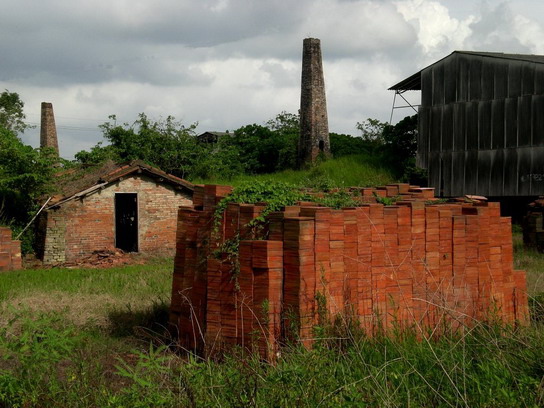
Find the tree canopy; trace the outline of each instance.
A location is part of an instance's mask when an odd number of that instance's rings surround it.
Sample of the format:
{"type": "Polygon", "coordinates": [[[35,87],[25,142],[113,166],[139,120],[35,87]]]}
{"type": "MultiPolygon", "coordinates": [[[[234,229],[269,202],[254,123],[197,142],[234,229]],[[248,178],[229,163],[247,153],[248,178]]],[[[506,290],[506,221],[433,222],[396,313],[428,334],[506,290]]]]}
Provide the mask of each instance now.
{"type": "Polygon", "coordinates": [[[7,130],[17,133],[22,133],[26,129],[30,127],[24,120],[26,117],[23,111],[24,104],[17,93],[6,90],[0,94],[0,127],[7,130]]]}

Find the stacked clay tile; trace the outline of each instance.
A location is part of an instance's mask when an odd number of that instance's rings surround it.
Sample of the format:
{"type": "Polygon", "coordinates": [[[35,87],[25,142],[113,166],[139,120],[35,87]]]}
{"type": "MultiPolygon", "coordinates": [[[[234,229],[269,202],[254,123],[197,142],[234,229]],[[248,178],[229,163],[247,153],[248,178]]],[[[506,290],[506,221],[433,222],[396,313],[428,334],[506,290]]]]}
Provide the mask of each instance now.
{"type": "Polygon", "coordinates": [[[196,186],[194,208],[180,207],[170,323],[175,328],[184,347],[209,354],[226,346],[238,345],[269,358],[275,354],[280,343],[292,339],[311,347],[315,328],[324,317],[332,322],[337,316],[355,318],[370,336],[378,330],[416,328],[421,333],[447,327],[454,330],[469,327],[478,321],[491,319],[508,323],[526,323],[528,313],[525,272],[513,270],[513,252],[510,217],[501,217],[498,203],[484,202],[433,204],[433,191],[402,185],[391,185],[366,195],[368,202],[354,208],[332,209],[305,202],[267,215],[267,231],[256,231],[248,225],[266,206],[230,203],[218,224],[214,219],[215,206],[231,189],[223,186],[196,186]],[[393,196],[402,198],[395,205],[385,206],[369,199],[377,191],[385,191],[384,197],[393,196]],[[228,243],[240,236],[238,251],[224,250],[228,243]]]}
{"type": "Polygon", "coordinates": [[[22,268],[21,247],[21,242],[18,240],[12,240],[12,233],[9,227],[0,227],[0,272],[5,271],[21,269],[22,268]]]}

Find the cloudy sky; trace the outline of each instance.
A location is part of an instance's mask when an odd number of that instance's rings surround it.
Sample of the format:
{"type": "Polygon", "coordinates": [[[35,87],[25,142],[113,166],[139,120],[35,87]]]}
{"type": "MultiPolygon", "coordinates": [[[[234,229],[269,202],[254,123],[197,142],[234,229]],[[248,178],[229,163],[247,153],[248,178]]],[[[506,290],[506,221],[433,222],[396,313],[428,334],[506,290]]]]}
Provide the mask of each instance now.
{"type": "MultiPolygon", "coordinates": [[[[172,115],[188,124],[199,122],[197,131],[235,129],[245,124],[263,123],[281,111],[296,112],[299,107],[302,40],[307,37],[321,38],[330,131],[357,135],[355,124],[367,118],[389,121],[393,94],[387,88],[455,50],[473,50],[544,54],[544,0],[185,0],[89,0],[82,2],[71,0],[3,0],[0,16],[0,88],[19,93],[24,102],[28,122],[39,125],[41,101],[53,102],[58,131],[61,155],[69,159],[80,149],[87,149],[103,138],[97,127],[115,113],[121,122],[133,122],[141,111],[155,119],[172,115]]],[[[39,128],[21,136],[26,143],[37,146],[39,128]]],[[[393,123],[411,113],[395,111],[393,123]]],[[[411,101],[418,104],[419,94],[411,93],[411,101]]]]}

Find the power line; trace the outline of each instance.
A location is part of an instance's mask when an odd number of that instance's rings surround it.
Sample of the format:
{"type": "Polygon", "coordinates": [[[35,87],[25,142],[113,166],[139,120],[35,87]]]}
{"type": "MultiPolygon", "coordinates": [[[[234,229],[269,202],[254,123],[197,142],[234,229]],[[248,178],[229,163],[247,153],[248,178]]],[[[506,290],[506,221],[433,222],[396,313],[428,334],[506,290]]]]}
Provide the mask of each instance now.
{"type": "MultiPolygon", "coordinates": [[[[76,120],[94,122],[99,123],[103,123],[109,119],[105,118],[107,119],[86,118],[72,117],[56,115],[55,113],[55,118],[57,119],[61,119],[76,120]]],[[[39,113],[29,113],[25,116],[39,117],[42,115],[39,113]]]]}
{"type": "MultiPolygon", "coordinates": [[[[96,132],[101,130],[97,127],[86,127],[82,126],[64,125],[61,124],[56,126],[57,129],[65,130],[78,131],[91,131],[96,132]]],[[[40,124],[35,122],[25,122],[26,124],[37,127],[41,125],[40,124]]]]}

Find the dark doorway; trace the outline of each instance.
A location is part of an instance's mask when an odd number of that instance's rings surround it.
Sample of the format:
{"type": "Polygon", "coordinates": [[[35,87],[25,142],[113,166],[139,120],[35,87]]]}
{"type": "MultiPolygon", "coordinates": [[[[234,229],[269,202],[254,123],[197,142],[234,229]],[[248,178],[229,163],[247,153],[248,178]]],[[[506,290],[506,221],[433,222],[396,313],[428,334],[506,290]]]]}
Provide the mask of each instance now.
{"type": "Polygon", "coordinates": [[[137,193],[115,193],[115,237],[116,247],[127,252],[138,252],[138,222],[137,199],[137,193]]]}
{"type": "Polygon", "coordinates": [[[325,144],[324,146],[324,142],[325,141],[321,140],[319,142],[319,148],[320,152],[323,152],[324,150],[325,144]]]}

